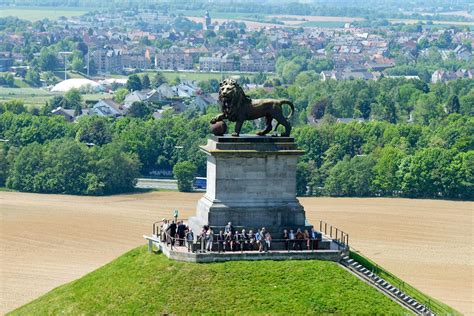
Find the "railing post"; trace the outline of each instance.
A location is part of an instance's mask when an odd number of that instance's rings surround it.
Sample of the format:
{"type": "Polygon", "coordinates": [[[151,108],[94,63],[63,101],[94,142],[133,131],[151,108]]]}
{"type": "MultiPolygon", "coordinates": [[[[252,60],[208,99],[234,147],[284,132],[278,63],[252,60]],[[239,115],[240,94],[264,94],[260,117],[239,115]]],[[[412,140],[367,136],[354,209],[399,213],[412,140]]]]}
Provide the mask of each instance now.
{"type": "Polygon", "coordinates": [[[327,224],[325,221],[325,225],[324,234],[327,234],[327,224]]]}
{"type": "Polygon", "coordinates": [[[332,239],[332,228],[333,228],[331,224],[330,229],[330,236],[332,239]]]}
{"type": "Polygon", "coordinates": [[[320,230],[319,230],[321,233],[322,229],[322,220],[320,220],[320,230]]]}

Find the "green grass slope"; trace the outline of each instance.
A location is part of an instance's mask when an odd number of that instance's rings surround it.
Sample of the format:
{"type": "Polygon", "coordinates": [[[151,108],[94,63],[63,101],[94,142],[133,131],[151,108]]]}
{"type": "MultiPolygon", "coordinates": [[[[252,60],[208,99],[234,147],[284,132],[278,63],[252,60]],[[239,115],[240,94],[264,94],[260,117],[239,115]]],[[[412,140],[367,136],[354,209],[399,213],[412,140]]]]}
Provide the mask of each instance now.
{"type": "Polygon", "coordinates": [[[140,247],[131,251],[93,272],[77,280],[59,287],[32,302],[13,311],[10,315],[83,314],[97,314],[120,315],[126,314],[151,315],[166,313],[179,314],[314,314],[327,313],[350,314],[407,314],[407,311],[333,262],[315,261],[285,261],[233,262],[206,264],[187,263],[170,260],[163,255],[148,254],[145,247],[140,247]]]}

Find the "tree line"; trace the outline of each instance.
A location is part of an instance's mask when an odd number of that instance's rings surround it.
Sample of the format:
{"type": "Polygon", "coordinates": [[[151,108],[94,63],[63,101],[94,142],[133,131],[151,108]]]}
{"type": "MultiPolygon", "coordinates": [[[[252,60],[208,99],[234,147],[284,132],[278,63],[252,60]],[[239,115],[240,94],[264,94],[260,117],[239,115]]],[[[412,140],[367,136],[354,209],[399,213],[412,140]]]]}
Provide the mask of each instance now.
{"type": "MultiPolygon", "coordinates": [[[[197,146],[204,144],[209,134],[208,120],[218,112],[217,107],[210,107],[205,114],[190,110],[178,115],[166,111],[161,119],[128,117],[115,120],[96,116],[82,118],[76,124],[68,123],[61,117],[35,111],[29,111],[18,102],[6,102],[0,106],[0,138],[4,140],[0,146],[0,184],[20,191],[98,195],[129,191],[133,189],[135,178],[139,176],[173,171],[187,179],[180,189],[189,190],[189,181],[195,175],[206,176],[206,159],[197,146]]],[[[299,194],[342,196],[402,196],[420,198],[474,199],[473,185],[474,155],[474,117],[453,112],[425,124],[410,123],[394,124],[385,121],[354,122],[347,124],[328,121],[315,126],[300,124],[295,127],[293,135],[299,147],[306,150],[298,165],[297,181],[299,194]]],[[[254,132],[259,128],[258,122],[245,122],[244,132],[254,132]]]]}

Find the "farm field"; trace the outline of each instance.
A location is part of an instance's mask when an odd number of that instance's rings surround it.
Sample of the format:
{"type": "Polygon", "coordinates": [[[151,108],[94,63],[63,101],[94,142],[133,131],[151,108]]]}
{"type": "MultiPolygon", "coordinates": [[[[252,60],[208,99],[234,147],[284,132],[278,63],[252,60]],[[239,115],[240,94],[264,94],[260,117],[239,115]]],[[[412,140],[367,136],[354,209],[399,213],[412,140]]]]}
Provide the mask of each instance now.
{"type": "MultiPolygon", "coordinates": [[[[173,81],[177,77],[181,78],[179,79],[184,79],[200,81],[204,81],[212,79],[221,80],[223,76],[225,78],[231,76],[245,76],[251,78],[256,74],[254,73],[227,72],[219,73],[221,72],[198,72],[176,71],[160,71],[163,75],[169,82],[173,81]]],[[[156,72],[151,71],[147,73],[151,76],[156,72]]],[[[271,77],[271,74],[267,74],[267,76],[271,77]]],[[[146,74],[145,73],[140,74],[146,74]]],[[[126,76],[123,77],[126,78],[126,76]]]]}
{"type": "MultiPolygon", "coordinates": [[[[433,20],[429,22],[431,22],[435,25],[459,26],[463,26],[474,27],[474,22],[462,21],[447,21],[437,20],[433,20]]],[[[419,23],[420,22],[428,22],[428,20],[412,19],[388,19],[392,24],[396,23],[415,24],[419,23]]]]}
{"type": "Polygon", "coordinates": [[[19,18],[28,20],[33,21],[41,20],[47,18],[51,20],[54,20],[62,16],[69,17],[82,15],[88,12],[88,10],[78,8],[60,7],[53,7],[49,8],[45,7],[0,7],[0,18],[10,16],[14,16],[19,18]]]}
{"type": "MultiPolygon", "coordinates": [[[[13,192],[0,192],[0,261],[0,283],[0,313],[4,313],[26,303],[60,285],[78,278],[94,270],[133,248],[145,244],[142,235],[151,233],[151,224],[163,217],[170,217],[173,209],[178,208],[183,219],[194,213],[196,203],[203,193],[154,192],[100,197],[91,197],[60,195],[47,195],[13,192]]],[[[309,219],[317,228],[320,218],[349,233],[351,246],[420,290],[452,306],[465,314],[473,314],[473,252],[472,248],[474,203],[470,202],[376,198],[301,198],[309,219]]]]}
{"type": "MultiPolygon", "coordinates": [[[[50,100],[57,95],[61,95],[61,93],[53,93],[45,89],[39,88],[14,88],[0,87],[0,102],[5,101],[16,99],[22,100],[27,107],[42,107],[45,103],[45,102],[50,100]]],[[[106,93],[95,93],[91,94],[81,94],[83,101],[98,100],[104,98],[112,98],[113,95],[106,93]]]]}

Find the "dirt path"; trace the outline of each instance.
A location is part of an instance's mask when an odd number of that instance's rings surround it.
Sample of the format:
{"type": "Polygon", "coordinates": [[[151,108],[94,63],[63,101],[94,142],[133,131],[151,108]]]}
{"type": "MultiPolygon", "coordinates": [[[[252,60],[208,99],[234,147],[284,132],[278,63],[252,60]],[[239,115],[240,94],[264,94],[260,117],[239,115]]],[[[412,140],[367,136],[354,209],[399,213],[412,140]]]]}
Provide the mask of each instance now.
{"type": "MultiPolygon", "coordinates": [[[[196,202],[202,194],[187,194],[172,192],[158,192],[107,197],[83,197],[60,195],[43,195],[0,191],[0,313],[4,313],[27,302],[64,283],[76,279],[110,261],[128,250],[144,243],[142,235],[151,232],[151,223],[165,216],[170,217],[173,209],[178,208],[182,217],[186,217],[194,213],[196,202]]],[[[323,219],[350,233],[351,245],[402,278],[429,294],[442,300],[465,313],[473,313],[473,227],[474,204],[465,202],[397,199],[353,199],[306,198],[301,199],[313,224],[323,219]]]]}

